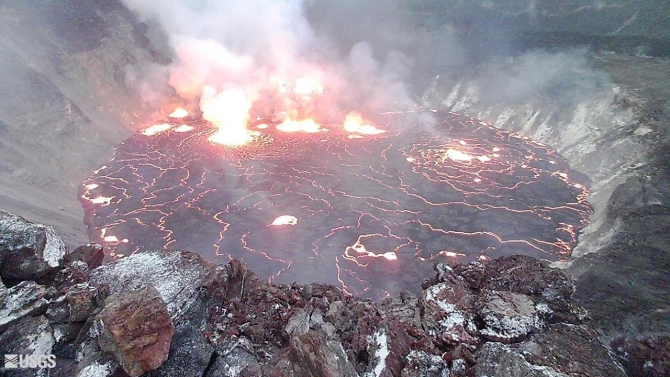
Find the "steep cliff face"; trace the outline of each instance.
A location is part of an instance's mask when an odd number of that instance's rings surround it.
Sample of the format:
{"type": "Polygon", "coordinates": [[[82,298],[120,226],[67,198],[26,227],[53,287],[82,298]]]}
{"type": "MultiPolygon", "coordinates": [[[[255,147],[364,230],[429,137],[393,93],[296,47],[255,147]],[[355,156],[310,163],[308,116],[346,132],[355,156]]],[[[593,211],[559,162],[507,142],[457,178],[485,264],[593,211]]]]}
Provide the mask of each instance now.
{"type": "MultiPolygon", "coordinates": [[[[552,146],[570,162],[572,167],[588,176],[592,182],[589,202],[595,207],[591,225],[581,232],[579,242],[566,266],[578,278],[576,296],[589,311],[608,338],[622,334],[668,332],[670,324],[665,315],[670,304],[664,290],[670,282],[667,277],[669,244],[667,211],[670,206],[668,163],[667,155],[670,88],[663,77],[670,67],[669,59],[606,54],[597,54],[571,68],[561,67],[566,71],[556,83],[552,79],[531,83],[532,93],[525,93],[523,82],[529,83],[535,80],[530,70],[519,70],[519,75],[509,75],[508,79],[489,81],[487,72],[506,72],[504,65],[527,66],[520,57],[502,62],[495,68],[481,66],[465,74],[439,76],[422,99],[429,105],[446,107],[490,122],[501,128],[517,132],[552,146]],[[495,83],[503,86],[502,95],[495,83]],[[585,65],[594,68],[584,72],[585,65]]],[[[544,78],[552,78],[552,66],[546,66],[544,78]]]]}
{"type": "Polygon", "coordinates": [[[67,241],[75,245],[86,241],[85,228],[82,224],[83,213],[76,196],[77,185],[112,154],[113,147],[132,134],[133,125],[141,118],[142,110],[137,92],[124,77],[128,67],[148,65],[157,55],[148,48],[148,41],[138,30],[131,14],[118,1],[90,1],[69,0],[56,2],[28,1],[6,1],[0,4],[0,188],[0,207],[36,220],[54,224],[67,241]]]}

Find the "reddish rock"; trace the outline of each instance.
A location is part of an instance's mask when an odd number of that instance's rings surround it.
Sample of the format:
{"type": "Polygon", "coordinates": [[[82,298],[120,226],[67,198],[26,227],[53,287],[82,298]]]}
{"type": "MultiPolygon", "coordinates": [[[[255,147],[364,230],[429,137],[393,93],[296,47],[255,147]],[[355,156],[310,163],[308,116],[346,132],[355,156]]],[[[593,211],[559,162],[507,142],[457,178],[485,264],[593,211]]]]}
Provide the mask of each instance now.
{"type": "Polygon", "coordinates": [[[93,269],[100,266],[102,264],[104,257],[104,253],[103,248],[100,244],[94,243],[88,243],[77,248],[66,256],[65,262],[69,264],[75,261],[80,261],[86,263],[89,268],[93,269]]]}
{"type": "Polygon", "coordinates": [[[53,323],[61,323],[85,321],[93,312],[96,307],[96,300],[98,293],[98,289],[86,283],[81,283],[70,287],[65,294],[52,301],[47,310],[46,315],[49,320],[53,323]]]}
{"type": "Polygon", "coordinates": [[[171,342],[175,329],[164,302],[155,288],[150,287],[142,290],[121,292],[110,296],[105,301],[105,307],[96,317],[96,322],[101,325],[101,333],[99,339],[101,349],[111,353],[115,356],[125,371],[132,377],[138,376],[150,370],[157,368],[167,360],[171,342]]]}
{"type": "Polygon", "coordinates": [[[447,345],[456,345],[460,343],[476,344],[480,341],[473,334],[477,332],[473,321],[472,312],[475,297],[463,282],[454,279],[454,283],[439,283],[424,290],[421,302],[424,308],[423,323],[427,333],[447,345]]]}

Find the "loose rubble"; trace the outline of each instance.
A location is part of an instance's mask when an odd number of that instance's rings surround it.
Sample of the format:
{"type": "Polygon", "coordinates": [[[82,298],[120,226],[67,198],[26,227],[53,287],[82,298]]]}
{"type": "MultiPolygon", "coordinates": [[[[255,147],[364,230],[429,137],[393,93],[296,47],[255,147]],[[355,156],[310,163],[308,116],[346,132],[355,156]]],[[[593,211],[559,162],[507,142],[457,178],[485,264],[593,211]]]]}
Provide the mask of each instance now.
{"type": "MultiPolygon", "coordinates": [[[[43,274],[44,263],[31,263],[36,271],[24,270],[23,281],[14,274],[2,280],[8,284],[0,286],[0,353],[54,353],[57,367],[49,371],[51,376],[364,376],[555,376],[578,375],[617,377],[626,375],[589,325],[586,312],[571,302],[574,287],[569,277],[530,257],[518,255],[464,265],[435,265],[436,276],[430,277],[416,294],[409,292],[379,302],[353,297],[334,286],[315,283],[308,285],[272,285],[257,279],[244,263],[234,260],[219,267],[188,251],[149,250],[100,266],[101,246],[89,243],[70,253],[66,248],[48,274],[43,274]]],[[[0,219],[2,272],[18,246],[33,253],[31,259],[49,264],[39,246],[44,238],[24,236],[46,228],[6,215],[0,219]]],[[[628,355],[647,355],[656,363],[661,358],[649,348],[622,343],[628,355]]],[[[39,375],[38,369],[6,370],[8,376],[39,375]]]]}

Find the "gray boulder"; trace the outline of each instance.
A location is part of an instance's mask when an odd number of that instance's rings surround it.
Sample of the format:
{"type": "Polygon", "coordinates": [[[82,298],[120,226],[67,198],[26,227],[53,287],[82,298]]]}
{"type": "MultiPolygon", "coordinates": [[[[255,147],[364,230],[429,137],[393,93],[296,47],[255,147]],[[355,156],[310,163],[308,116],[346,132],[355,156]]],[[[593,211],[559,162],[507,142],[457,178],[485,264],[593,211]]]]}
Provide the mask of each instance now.
{"type": "Polygon", "coordinates": [[[4,303],[0,309],[0,332],[11,326],[24,317],[38,315],[44,313],[48,304],[46,287],[39,285],[33,281],[28,282],[24,281],[15,286],[8,289],[4,303]]]}
{"type": "Polygon", "coordinates": [[[61,238],[56,233],[53,227],[30,222],[19,216],[0,210],[0,275],[6,280],[35,280],[53,271],[62,266],[64,258],[67,252],[67,247],[61,238]]]}

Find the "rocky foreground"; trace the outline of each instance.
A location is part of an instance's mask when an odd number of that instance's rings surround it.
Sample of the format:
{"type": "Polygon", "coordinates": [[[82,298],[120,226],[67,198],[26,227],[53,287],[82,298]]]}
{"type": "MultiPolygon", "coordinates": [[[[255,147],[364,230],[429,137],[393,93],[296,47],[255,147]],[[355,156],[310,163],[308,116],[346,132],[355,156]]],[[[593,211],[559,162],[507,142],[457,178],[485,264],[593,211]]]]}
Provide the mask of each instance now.
{"type": "Polygon", "coordinates": [[[336,287],[321,284],[299,285],[271,285],[261,281],[240,260],[217,266],[190,252],[166,250],[146,251],[102,266],[102,246],[90,243],[70,252],[51,227],[28,222],[22,218],[0,210],[0,311],[0,354],[56,354],[55,369],[3,369],[4,376],[16,376],[416,376],[625,376],[622,363],[632,375],[668,376],[670,346],[667,338],[617,339],[618,362],[598,340],[598,334],[589,326],[587,313],[570,300],[575,289],[569,276],[527,256],[510,256],[484,263],[451,266],[436,264],[436,275],[425,281],[419,296],[408,293],[378,302],[348,296],[336,287]]]}

